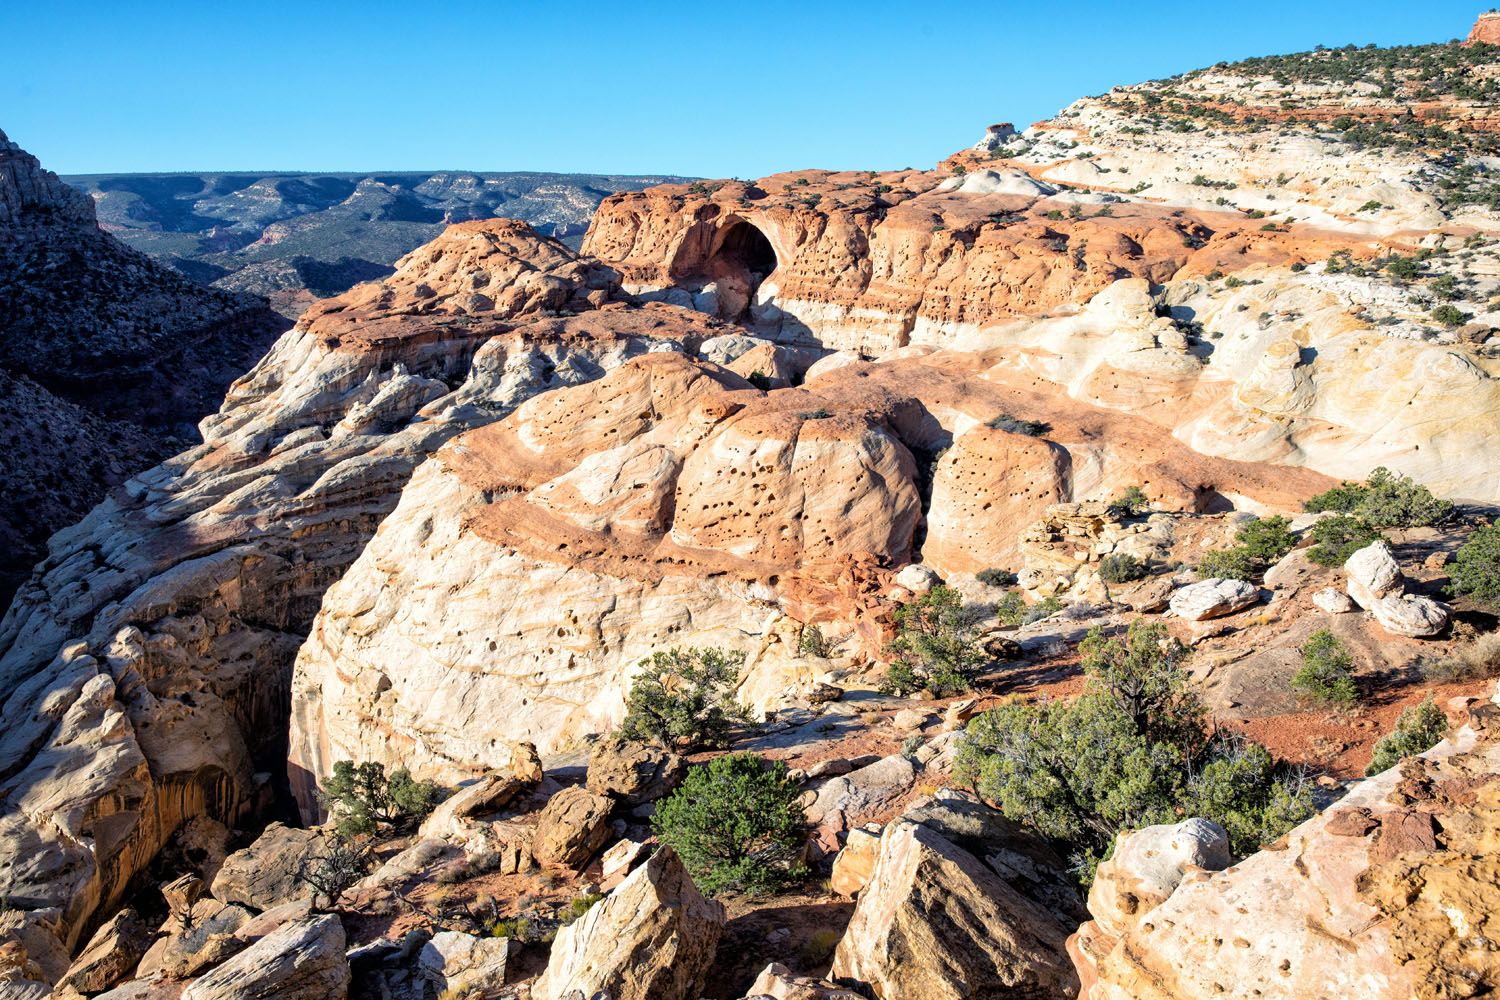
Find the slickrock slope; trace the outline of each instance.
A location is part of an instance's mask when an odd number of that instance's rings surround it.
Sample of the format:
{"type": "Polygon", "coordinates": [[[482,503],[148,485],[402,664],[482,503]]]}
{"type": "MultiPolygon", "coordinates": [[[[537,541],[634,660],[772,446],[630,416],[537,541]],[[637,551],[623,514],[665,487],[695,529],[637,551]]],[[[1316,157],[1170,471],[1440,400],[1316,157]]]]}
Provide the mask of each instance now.
{"type": "Polygon", "coordinates": [[[48,535],[78,519],[113,486],[196,439],[193,424],[218,406],[229,383],[253,365],[287,324],[255,297],[202,287],[116,241],[97,227],[92,200],[41,167],[38,161],[0,133],[0,482],[8,499],[0,521],[0,602],[5,600],[43,554],[48,535]]]}
{"type": "MultiPolygon", "coordinates": [[[[884,632],[876,623],[893,608],[890,571],[911,560],[922,507],[916,458],[953,444],[936,469],[923,558],[944,572],[972,572],[1015,544],[1010,526],[1035,520],[1056,495],[1114,490],[1143,479],[1164,502],[1188,509],[1225,493],[1280,508],[1326,484],[1307,472],[1203,458],[1156,433],[1146,420],[1016,391],[969,355],[844,366],[795,388],[764,393],[719,366],[673,354],[655,354],[626,363],[600,381],[534,398],[504,420],[457,437],[420,468],[370,545],[328,595],[296,668],[291,746],[292,768],[322,779],[339,759],[378,760],[456,782],[486,769],[492,732],[475,720],[506,719],[506,738],[532,741],[545,752],[620,721],[634,663],[664,645],[723,646],[748,655],[742,698],[763,711],[799,702],[818,680],[796,650],[801,622],[821,621],[834,632],[861,634],[867,656],[881,657],[884,632]],[[1019,401],[1044,410],[1054,424],[1051,440],[1014,448],[985,423],[1019,401]]],[[[298,788],[306,811],[312,809],[311,784],[298,788]]]]}
{"type": "Polygon", "coordinates": [[[291,661],[325,589],[357,555],[414,468],[448,436],[498,417],[535,392],[591,379],[637,354],[711,337],[713,326],[666,306],[576,313],[607,296],[614,275],[516,222],[466,223],[404,261],[389,280],[328,304],[280,340],[263,361],[233,387],[221,412],[203,423],[205,443],[132,480],[82,522],[55,537],[51,555],[0,625],[0,689],[9,692],[0,714],[0,838],[8,864],[0,865],[0,897],[72,948],[94,913],[111,904],[184,819],[201,814],[228,822],[264,807],[284,763],[291,661]]]}

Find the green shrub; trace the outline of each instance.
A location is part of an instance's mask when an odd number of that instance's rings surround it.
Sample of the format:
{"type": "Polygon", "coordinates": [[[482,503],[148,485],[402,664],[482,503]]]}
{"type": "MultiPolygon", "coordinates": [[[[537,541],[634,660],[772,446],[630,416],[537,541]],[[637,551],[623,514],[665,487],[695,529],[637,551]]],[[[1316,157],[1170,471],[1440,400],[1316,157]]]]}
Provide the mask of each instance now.
{"type": "Polygon", "coordinates": [[[666,749],[682,751],[724,746],[737,725],[747,722],[750,712],[733,697],[745,653],[714,648],[676,648],[656,652],[641,662],[642,672],[636,677],[627,696],[627,713],[620,730],[628,738],[653,742],[666,749]]]}
{"type": "Polygon", "coordinates": [[[1355,552],[1383,536],[1360,518],[1341,514],[1315,522],[1309,533],[1314,543],[1307,551],[1309,559],[1322,566],[1340,566],[1355,552]]]}
{"type": "Polygon", "coordinates": [[[1372,760],[1364,773],[1371,776],[1384,772],[1406,758],[1426,751],[1443,739],[1449,728],[1448,719],[1428,695],[1421,703],[1403,710],[1393,731],[1380,739],[1375,746],[1372,760]]]}
{"type": "Polygon", "coordinates": [[[1257,563],[1243,547],[1237,546],[1229,549],[1211,550],[1204,554],[1197,568],[1198,577],[1205,579],[1215,578],[1241,580],[1255,584],[1260,574],[1260,568],[1257,563]]]}
{"type": "Polygon", "coordinates": [[[975,575],[977,581],[987,586],[998,587],[1005,587],[1013,585],[1017,582],[1017,575],[1013,572],[996,568],[989,568],[981,571],[975,575]]]}
{"type": "Polygon", "coordinates": [[[1443,325],[1451,327],[1462,326],[1472,317],[1450,303],[1446,303],[1433,309],[1431,313],[1432,318],[1443,325]]]}
{"type": "Polygon", "coordinates": [[[1050,425],[1044,422],[1020,419],[1008,413],[1003,413],[988,422],[989,427],[1012,433],[1028,436],[1039,436],[1050,430],[1050,425]]]}
{"type": "Polygon", "coordinates": [[[1281,515],[1267,518],[1258,518],[1247,523],[1238,530],[1236,540],[1252,559],[1267,567],[1287,555],[1296,545],[1297,537],[1290,529],[1290,521],[1281,515]]]}
{"type": "Polygon", "coordinates": [[[1102,558],[1099,569],[1099,575],[1106,583],[1121,584],[1141,579],[1148,575],[1148,568],[1141,560],[1128,553],[1115,553],[1102,558]]]}
{"type": "Polygon", "coordinates": [[[1500,610],[1500,525],[1487,525],[1476,529],[1458,550],[1449,569],[1449,592],[1455,596],[1466,596],[1483,605],[1500,610]]]}
{"type": "Polygon", "coordinates": [[[1448,519],[1453,513],[1453,503],[1435,497],[1427,488],[1409,478],[1382,467],[1374,469],[1364,484],[1344,483],[1305,502],[1304,507],[1309,512],[1333,511],[1355,516],[1374,528],[1430,526],[1448,519]]]}
{"type": "Polygon", "coordinates": [[[1065,605],[1060,598],[1052,596],[1039,601],[1028,609],[1022,618],[1021,625],[1028,625],[1051,617],[1064,609],[1065,605]]]}
{"type": "Polygon", "coordinates": [[[346,838],[375,833],[385,828],[398,832],[408,829],[429,813],[444,796],[444,789],[433,781],[415,781],[407,769],[399,768],[387,776],[384,765],[378,762],[355,763],[346,760],[335,763],[333,771],[321,788],[321,799],[337,818],[336,833],[346,838]]]}
{"type": "Polygon", "coordinates": [[[681,786],[662,802],[651,820],[659,841],[675,850],[700,890],[711,896],[731,891],[755,895],[777,891],[803,877],[802,856],[805,844],[805,817],[798,802],[800,790],[782,762],[766,762],[753,753],[723,755],[704,765],[691,768],[681,786]]]}
{"type": "Polygon", "coordinates": [[[1354,705],[1360,698],[1351,674],[1353,661],[1343,642],[1326,629],[1313,633],[1301,648],[1303,666],[1290,682],[1293,690],[1321,701],[1342,706],[1354,705]]]}
{"type": "Polygon", "coordinates": [[[1139,515],[1150,509],[1149,501],[1139,486],[1131,486],[1121,495],[1110,501],[1107,508],[1109,515],[1117,519],[1139,515]]]}
{"type": "Polygon", "coordinates": [[[1198,568],[1199,576],[1205,578],[1237,579],[1256,584],[1268,568],[1293,549],[1297,539],[1290,529],[1290,522],[1286,517],[1275,516],[1268,518],[1257,518],[1240,527],[1236,535],[1236,546],[1226,550],[1213,550],[1205,554],[1198,568]]]}
{"type": "Polygon", "coordinates": [[[1028,608],[1022,595],[1017,591],[1009,591],[993,606],[996,618],[1002,625],[1017,626],[1023,624],[1028,608]]]}
{"type": "Polygon", "coordinates": [[[972,720],[959,747],[956,774],[1006,815],[1076,849],[1087,878],[1118,832],[1196,815],[1224,824],[1236,852],[1247,854],[1312,813],[1310,798],[1292,771],[1261,748],[1212,729],[1206,710],[1191,688],[1182,665],[1188,653],[1161,625],[1136,621],[1123,638],[1107,638],[1096,629],[1081,646],[1086,685],[1083,694],[1071,702],[1011,703],[994,708],[972,720]]]}
{"type": "Polygon", "coordinates": [[[980,619],[980,610],[965,605],[959,592],[948,586],[938,585],[915,600],[897,608],[894,615],[896,634],[888,649],[907,670],[894,679],[904,688],[917,681],[937,698],[970,689],[973,678],[989,660],[977,641],[977,625],[980,619]]]}

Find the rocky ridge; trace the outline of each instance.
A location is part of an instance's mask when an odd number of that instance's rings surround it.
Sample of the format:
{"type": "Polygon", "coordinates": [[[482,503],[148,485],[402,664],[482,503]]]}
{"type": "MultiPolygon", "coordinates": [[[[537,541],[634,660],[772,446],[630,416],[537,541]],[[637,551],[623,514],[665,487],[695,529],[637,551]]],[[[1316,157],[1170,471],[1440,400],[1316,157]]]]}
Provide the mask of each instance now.
{"type": "MultiPolygon", "coordinates": [[[[1391,599],[1435,603],[1448,557],[1474,516],[1393,533],[1340,569],[1309,562],[1315,516],[1289,525],[1296,547],[1264,571],[1264,588],[1186,570],[1256,513],[1289,511],[1333,482],[1383,462],[1441,490],[1492,501],[1488,334],[1410,336],[1370,310],[1404,311],[1413,291],[1390,266],[1394,246],[1431,268],[1470,267],[1483,289],[1484,208],[1462,215],[1481,237],[1466,250],[1421,259],[1410,248],[1463,230],[1441,203],[1420,240],[1396,228],[1346,250],[1361,220],[1335,220],[1328,191],[1315,225],[1233,226],[1229,205],[1110,199],[968,152],[937,171],[675,186],[609,200],[586,241],[589,255],[540,236],[519,222],[464,222],[402,260],[390,275],[309,310],[204,424],[204,444],[137,478],[54,542],[52,555],[0,625],[0,865],[6,983],[44,996],[72,959],[129,938],[116,906],[195,824],[256,827],[293,795],[307,823],[320,818],[317,790],[340,759],[407,767],[459,790],[411,836],[381,845],[376,870],[329,902],[343,920],[249,882],[242,873],[266,864],[285,876],[299,851],[276,826],[214,871],[166,885],[170,915],[149,959],[85,967],[138,977],[121,995],[247,996],[281,988],[425,997],[450,985],[504,995],[740,996],[746,988],[811,998],[847,996],[830,975],[879,996],[1438,995],[1495,978],[1484,958],[1448,933],[1481,926],[1491,907],[1489,705],[1470,706],[1470,726],[1390,773],[1347,786],[1332,772],[1320,786],[1333,807],[1236,865],[1202,822],[1132,832],[1088,900],[1094,921],[1083,922],[1063,861],[986,805],[946,788],[964,721],[995,700],[1076,693],[1070,652],[1088,628],[1164,611],[1171,633],[1194,646],[1193,679],[1227,726],[1281,723],[1290,665],[1314,629],[1328,629],[1368,662],[1364,680],[1463,650],[1447,619],[1435,634],[1393,630],[1391,599]],[[856,901],[813,892],[786,904],[707,903],[668,851],[651,852],[645,819],[682,763],[589,740],[611,730],[640,657],[668,645],[719,646],[746,655],[738,692],[764,727],[747,745],[784,758],[801,781],[814,863],[856,901]],[[1031,596],[1064,595],[1057,612],[999,628],[990,622],[982,642],[1014,667],[988,691],[942,704],[879,698],[893,611],[940,581],[993,598],[979,571],[1012,565],[1031,596]],[[517,924],[479,920],[584,904],[540,956],[517,924]],[[1109,582],[1101,561],[1131,555],[1154,575],[1109,582]],[[835,939],[792,960],[790,922],[835,939]],[[1107,502],[1138,485],[1149,514],[1107,502]]],[[[1471,606],[1443,610],[1474,630],[1488,620],[1471,606]]]]}
{"type": "Polygon", "coordinates": [[[217,408],[229,383],[255,363],[286,324],[252,296],[205,288],[129,249],[98,228],[93,203],[0,133],[0,416],[0,478],[10,499],[0,525],[6,553],[0,561],[0,600],[5,600],[45,552],[46,537],[79,519],[115,485],[194,441],[196,422],[217,408]]]}

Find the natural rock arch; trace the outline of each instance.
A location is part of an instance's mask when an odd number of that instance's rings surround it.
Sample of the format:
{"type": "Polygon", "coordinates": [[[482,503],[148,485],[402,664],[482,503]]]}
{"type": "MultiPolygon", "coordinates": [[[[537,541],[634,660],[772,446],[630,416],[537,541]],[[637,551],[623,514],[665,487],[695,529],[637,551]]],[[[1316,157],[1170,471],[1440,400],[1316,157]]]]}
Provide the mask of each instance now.
{"type": "Polygon", "coordinates": [[[705,305],[725,319],[738,320],[744,316],[759,286],[778,267],[778,257],[772,242],[758,226],[742,218],[734,218],[712,232],[705,255],[681,253],[672,266],[679,283],[695,291],[702,289],[714,293],[705,305]]]}

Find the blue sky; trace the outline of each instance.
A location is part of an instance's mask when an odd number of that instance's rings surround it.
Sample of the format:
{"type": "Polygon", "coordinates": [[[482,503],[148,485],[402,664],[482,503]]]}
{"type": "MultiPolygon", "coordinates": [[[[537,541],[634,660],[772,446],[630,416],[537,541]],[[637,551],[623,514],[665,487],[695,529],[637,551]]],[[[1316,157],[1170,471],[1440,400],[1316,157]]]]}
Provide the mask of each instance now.
{"type": "Polygon", "coordinates": [[[1087,94],[1232,58],[1351,43],[1400,44],[1444,40],[1464,34],[1484,2],[1269,0],[1229,8],[1217,2],[905,2],[715,4],[691,3],[380,2],[61,2],[0,0],[0,128],[59,173],[242,169],[364,170],[399,169],[544,170],[754,177],[780,169],[924,167],[977,139],[990,121],[1032,122],[1087,94]]]}

